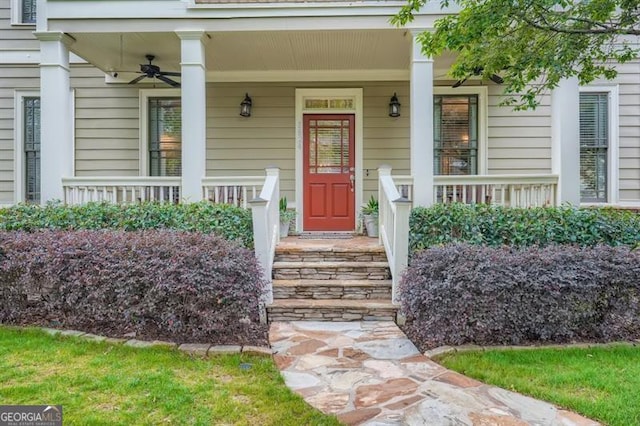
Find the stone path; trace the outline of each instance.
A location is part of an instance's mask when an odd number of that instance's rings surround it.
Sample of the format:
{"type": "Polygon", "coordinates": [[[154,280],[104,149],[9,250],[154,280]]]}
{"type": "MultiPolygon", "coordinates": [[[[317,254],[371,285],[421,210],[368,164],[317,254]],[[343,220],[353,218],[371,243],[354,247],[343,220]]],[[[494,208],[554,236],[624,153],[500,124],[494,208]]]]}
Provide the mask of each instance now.
{"type": "Polygon", "coordinates": [[[446,426],[451,425],[495,426],[553,425],[572,426],[598,425],[598,423],[540,401],[496,387],[487,385],[446,369],[422,355],[393,322],[276,322],[271,324],[269,339],[275,354],[274,358],[288,386],[303,397],[311,405],[326,413],[336,414],[344,424],[373,426],[410,425],[446,426]]]}

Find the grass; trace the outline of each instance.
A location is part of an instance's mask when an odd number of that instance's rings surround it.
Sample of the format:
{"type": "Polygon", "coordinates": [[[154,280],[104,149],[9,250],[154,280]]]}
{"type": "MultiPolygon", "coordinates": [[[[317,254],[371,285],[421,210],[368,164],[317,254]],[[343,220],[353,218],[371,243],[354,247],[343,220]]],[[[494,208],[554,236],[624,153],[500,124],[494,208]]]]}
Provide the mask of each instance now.
{"type": "Polygon", "coordinates": [[[550,402],[612,426],[640,425],[640,348],[624,345],[584,349],[572,348],[560,349],[494,350],[483,352],[471,352],[446,355],[438,360],[446,367],[482,381],[550,402]]]}
{"type": "Polygon", "coordinates": [[[206,359],[192,358],[175,350],[160,348],[139,349],[60,336],[52,337],[39,330],[19,330],[0,327],[0,400],[4,404],[62,404],[65,424],[116,425],[142,424],[245,425],[340,425],[335,418],[324,415],[307,405],[301,398],[289,391],[272,361],[267,358],[242,355],[223,356],[206,359]],[[251,364],[249,369],[242,368],[240,364],[251,364]]]}

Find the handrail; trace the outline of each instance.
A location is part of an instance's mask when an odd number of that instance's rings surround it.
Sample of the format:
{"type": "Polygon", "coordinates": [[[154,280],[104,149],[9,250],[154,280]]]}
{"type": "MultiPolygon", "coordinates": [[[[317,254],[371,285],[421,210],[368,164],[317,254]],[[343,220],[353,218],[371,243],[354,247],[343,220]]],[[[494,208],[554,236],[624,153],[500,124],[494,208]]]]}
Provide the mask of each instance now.
{"type": "Polygon", "coordinates": [[[537,183],[556,184],[558,181],[558,175],[548,174],[524,174],[520,175],[512,174],[506,175],[438,175],[434,176],[434,185],[449,184],[464,184],[468,183],[481,184],[520,184],[537,183]]]}
{"type": "Polygon", "coordinates": [[[267,168],[263,186],[259,196],[253,199],[248,202],[252,210],[254,241],[254,248],[256,256],[263,270],[263,277],[267,284],[267,289],[263,295],[260,308],[262,321],[266,323],[266,314],[265,305],[273,302],[272,274],[273,262],[275,258],[275,250],[276,246],[279,241],[279,199],[280,195],[279,184],[279,168],[267,168]]]}
{"type": "Polygon", "coordinates": [[[409,217],[412,203],[406,198],[401,196],[396,183],[391,175],[391,166],[382,166],[378,169],[379,181],[378,195],[379,199],[379,238],[385,249],[392,277],[392,302],[399,303],[400,296],[398,287],[401,276],[408,264],[409,217]]]}
{"type": "Polygon", "coordinates": [[[101,176],[99,177],[63,177],[62,181],[65,204],[81,204],[89,202],[95,202],[130,203],[144,201],[171,202],[178,202],[180,197],[181,177],[113,177],[101,176]]]}

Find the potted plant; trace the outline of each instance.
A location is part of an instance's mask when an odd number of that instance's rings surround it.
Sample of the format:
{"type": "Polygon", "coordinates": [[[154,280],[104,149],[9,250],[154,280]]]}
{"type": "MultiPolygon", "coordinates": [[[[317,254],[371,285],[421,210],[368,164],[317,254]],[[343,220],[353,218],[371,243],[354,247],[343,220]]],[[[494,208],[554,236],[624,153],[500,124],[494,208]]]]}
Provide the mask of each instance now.
{"type": "Polygon", "coordinates": [[[279,207],[280,229],[280,237],[283,238],[288,236],[291,222],[296,216],[295,210],[288,210],[287,206],[288,206],[287,198],[284,197],[279,200],[279,207]]]}
{"type": "Polygon", "coordinates": [[[378,225],[379,205],[378,201],[372,195],[367,204],[362,206],[361,211],[363,218],[364,223],[368,236],[373,237],[378,237],[378,225]]]}

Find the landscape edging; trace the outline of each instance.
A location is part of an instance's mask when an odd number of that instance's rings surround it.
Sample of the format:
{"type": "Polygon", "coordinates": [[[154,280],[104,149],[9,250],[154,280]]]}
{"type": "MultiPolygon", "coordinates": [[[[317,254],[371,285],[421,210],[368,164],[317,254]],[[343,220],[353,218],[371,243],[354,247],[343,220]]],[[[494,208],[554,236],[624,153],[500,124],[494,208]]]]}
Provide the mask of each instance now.
{"type": "Polygon", "coordinates": [[[113,338],[84,332],[77,330],[66,330],[43,327],[11,327],[21,329],[38,329],[52,336],[58,335],[76,337],[81,339],[108,343],[140,348],[157,347],[166,347],[178,350],[189,355],[195,355],[203,357],[220,355],[245,353],[250,355],[265,356],[271,357],[274,351],[269,347],[250,345],[214,345],[203,343],[192,343],[179,345],[175,342],[156,340],[150,341],[140,340],[133,338],[113,338]]]}
{"type": "Polygon", "coordinates": [[[447,346],[449,345],[441,346],[425,351],[424,354],[427,358],[433,359],[451,353],[459,353],[475,351],[504,350],[523,350],[546,349],[563,349],[578,348],[582,349],[597,348],[603,348],[622,345],[631,346],[640,346],[640,338],[632,341],[621,341],[602,343],[592,342],[594,343],[577,343],[559,344],[537,345],[493,345],[487,346],[475,345],[447,346]]]}

